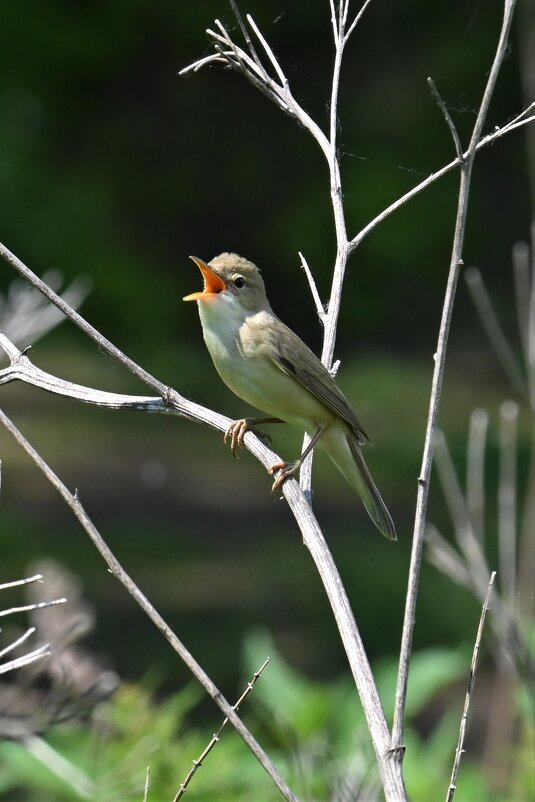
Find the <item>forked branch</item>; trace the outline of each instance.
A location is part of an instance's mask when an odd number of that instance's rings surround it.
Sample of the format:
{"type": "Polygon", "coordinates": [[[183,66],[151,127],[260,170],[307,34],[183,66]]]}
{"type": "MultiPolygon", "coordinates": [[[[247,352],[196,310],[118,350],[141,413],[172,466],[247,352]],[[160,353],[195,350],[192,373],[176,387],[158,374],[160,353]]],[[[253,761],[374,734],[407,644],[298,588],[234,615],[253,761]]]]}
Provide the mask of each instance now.
{"type": "Polygon", "coordinates": [[[170,644],[212,699],[220,708],[275,783],[281,793],[288,802],[298,802],[297,798],[290,789],[268,756],[235,712],[234,707],[230,705],[216,686],[173,631],[134,582],[109,548],[82,505],[78,494],[72,494],[51,468],[42,458],[4,412],[0,409],[0,421],[11,434],[57,491],[72,511],[105,561],[110,571],[123,585],[170,644]]]}
{"type": "Polygon", "coordinates": [[[435,363],[421,469],[419,478],[412,548],[402,638],[392,737],[393,746],[401,750],[403,743],[404,718],[410,658],[416,611],[416,602],[423,548],[428,498],[438,414],[442,390],[448,340],[459,272],[461,267],[472,170],[482,131],[498,75],[506,50],[516,0],[505,0],[502,24],[496,51],[472,133],[469,145],[460,167],[460,184],[451,259],[435,358],[435,363]]]}

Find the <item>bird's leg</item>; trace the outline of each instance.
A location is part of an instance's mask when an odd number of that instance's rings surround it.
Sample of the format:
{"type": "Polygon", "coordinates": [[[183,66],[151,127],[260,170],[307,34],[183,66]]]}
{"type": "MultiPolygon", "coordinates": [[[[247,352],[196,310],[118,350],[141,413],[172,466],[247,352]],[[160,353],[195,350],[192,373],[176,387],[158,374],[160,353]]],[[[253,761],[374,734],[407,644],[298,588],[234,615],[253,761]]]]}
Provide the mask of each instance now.
{"type": "Polygon", "coordinates": [[[324,424],[320,425],[304,451],[298,459],[290,463],[283,462],[274,464],[268,471],[269,475],[279,472],[273,484],[271,491],[272,497],[276,491],[288,477],[296,473],[299,469],[305,459],[314,447],[327,428],[324,424]]]}
{"type": "Polygon", "coordinates": [[[227,429],[224,436],[224,443],[226,443],[228,438],[231,438],[230,446],[233,456],[237,458],[235,451],[237,446],[243,446],[244,437],[247,431],[251,431],[263,442],[267,445],[271,445],[271,438],[266,434],[260,431],[255,428],[257,424],[272,423],[283,423],[281,419],[273,417],[259,418],[246,417],[232,422],[227,429]]]}

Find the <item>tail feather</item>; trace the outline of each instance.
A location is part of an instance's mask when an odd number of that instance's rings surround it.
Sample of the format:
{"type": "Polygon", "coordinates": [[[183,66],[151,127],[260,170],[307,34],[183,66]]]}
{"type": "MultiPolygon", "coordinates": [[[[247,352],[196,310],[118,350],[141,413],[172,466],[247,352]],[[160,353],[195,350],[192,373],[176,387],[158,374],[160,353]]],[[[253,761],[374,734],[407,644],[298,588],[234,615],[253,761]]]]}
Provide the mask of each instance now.
{"type": "Polygon", "coordinates": [[[361,448],[356,438],[350,432],[346,437],[359,477],[355,477],[355,472],[350,476],[344,471],[346,477],[358,492],[372,520],[384,536],[392,540],[397,540],[396,530],[390,514],[375,484],[362,454],[361,448]]]}

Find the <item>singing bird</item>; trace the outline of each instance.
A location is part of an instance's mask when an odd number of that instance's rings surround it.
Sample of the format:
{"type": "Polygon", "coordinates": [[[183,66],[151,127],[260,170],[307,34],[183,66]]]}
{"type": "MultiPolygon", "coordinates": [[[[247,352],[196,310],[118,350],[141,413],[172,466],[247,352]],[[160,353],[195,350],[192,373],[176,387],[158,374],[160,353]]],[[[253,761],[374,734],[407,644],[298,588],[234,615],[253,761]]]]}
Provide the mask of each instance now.
{"type": "Polygon", "coordinates": [[[298,470],[306,456],[316,444],[325,451],[359,496],[375,525],[388,539],[397,540],[394,524],[363,458],[361,446],[369,440],[348,402],[323,364],[301,339],[277,317],[270,307],[260,271],[252,262],[233,253],[223,253],[207,263],[196,257],[191,257],[201,271],[204,282],[204,290],[185,296],[184,301],[197,301],[204,339],[216,369],[225,384],[239,397],[272,417],[266,418],[243,418],[232,423],[225,435],[225,441],[230,437],[233,454],[237,445],[242,445],[245,433],[259,423],[284,422],[300,427],[310,435],[311,440],[301,457],[293,462],[273,465],[269,472],[276,475],[272,491],[276,491],[286,478],[298,470]]]}

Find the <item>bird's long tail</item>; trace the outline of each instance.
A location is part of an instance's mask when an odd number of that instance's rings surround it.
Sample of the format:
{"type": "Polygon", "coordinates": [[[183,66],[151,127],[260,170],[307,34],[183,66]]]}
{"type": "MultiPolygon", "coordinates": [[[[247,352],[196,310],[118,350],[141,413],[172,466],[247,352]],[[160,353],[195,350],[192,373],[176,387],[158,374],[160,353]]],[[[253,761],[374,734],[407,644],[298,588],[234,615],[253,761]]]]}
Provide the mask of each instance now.
{"type": "Polygon", "coordinates": [[[359,494],[372,520],[384,536],[392,540],[397,540],[396,530],[391,516],[377,488],[364,459],[361,449],[356,437],[350,432],[346,438],[356,470],[351,471],[350,475],[343,471],[348,480],[359,494]]]}
{"type": "Polygon", "coordinates": [[[328,454],[331,459],[360,497],[369,515],[381,533],[391,540],[397,540],[395,527],[389,512],[372,478],[363,456],[360,445],[355,434],[343,427],[330,427],[324,434],[318,442],[318,446],[328,454]]]}

